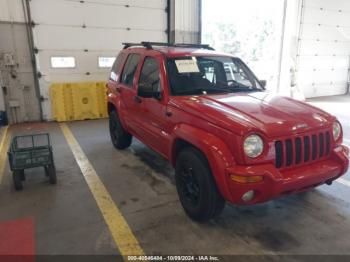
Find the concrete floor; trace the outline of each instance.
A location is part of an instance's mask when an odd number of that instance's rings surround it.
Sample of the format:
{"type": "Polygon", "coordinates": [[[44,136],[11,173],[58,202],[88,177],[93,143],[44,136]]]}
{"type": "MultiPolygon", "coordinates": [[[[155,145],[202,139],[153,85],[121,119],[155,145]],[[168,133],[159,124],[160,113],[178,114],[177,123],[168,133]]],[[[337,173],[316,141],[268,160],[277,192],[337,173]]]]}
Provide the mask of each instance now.
{"type": "MultiPolygon", "coordinates": [[[[248,207],[238,207],[227,205],[222,215],[213,221],[202,224],[193,223],[184,213],[178,200],[174,183],[174,172],[171,166],[162,158],[136,140],[128,151],[119,152],[114,149],[109,138],[107,120],[69,122],[69,127],[132,230],[146,254],[202,254],[225,255],[312,254],[316,255],[335,254],[350,254],[350,188],[337,182],[330,186],[322,186],[309,192],[272,201],[265,204],[248,207]]],[[[40,132],[49,132],[52,138],[58,178],[57,186],[48,185],[41,169],[28,172],[23,192],[14,192],[10,173],[7,166],[4,179],[0,187],[0,222],[26,218],[33,218],[35,230],[35,254],[118,254],[118,250],[70,149],[57,123],[20,124],[11,128],[13,134],[40,132]]],[[[325,109],[339,117],[344,127],[346,142],[350,146],[350,115],[349,110],[350,96],[312,99],[310,102],[325,109]]],[[[350,181],[350,171],[344,178],[350,181]]]]}

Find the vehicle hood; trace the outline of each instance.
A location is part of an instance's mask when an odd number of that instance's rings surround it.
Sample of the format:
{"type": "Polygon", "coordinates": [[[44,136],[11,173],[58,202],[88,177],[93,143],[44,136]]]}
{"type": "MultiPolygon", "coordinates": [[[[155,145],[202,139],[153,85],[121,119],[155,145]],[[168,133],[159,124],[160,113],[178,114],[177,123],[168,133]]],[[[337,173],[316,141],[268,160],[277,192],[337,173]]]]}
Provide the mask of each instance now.
{"type": "Polygon", "coordinates": [[[289,98],[270,94],[266,92],[256,92],[252,93],[235,93],[215,95],[187,96],[172,97],[171,103],[175,106],[197,117],[238,134],[243,135],[251,131],[263,132],[266,136],[271,137],[300,133],[326,127],[331,125],[335,119],[333,116],[317,108],[306,103],[289,98]]]}

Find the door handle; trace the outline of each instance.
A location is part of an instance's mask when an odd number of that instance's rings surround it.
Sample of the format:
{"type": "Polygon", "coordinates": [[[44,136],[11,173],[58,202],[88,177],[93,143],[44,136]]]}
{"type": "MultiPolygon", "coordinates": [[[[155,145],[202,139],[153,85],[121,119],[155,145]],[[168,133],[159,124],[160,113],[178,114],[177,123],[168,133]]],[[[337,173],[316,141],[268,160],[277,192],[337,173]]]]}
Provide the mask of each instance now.
{"type": "Polygon", "coordinates": [[[141,103],[142,101],[142,99],[138,96],[136,96],[135,95],[134,100],[136,103],[141,103]]]}
{"type": "Polygon", "coordinates": [[[116,86],[115,89],[116,92],[121,93],[122,91],[122,89],[118,86],[116,86]]]}

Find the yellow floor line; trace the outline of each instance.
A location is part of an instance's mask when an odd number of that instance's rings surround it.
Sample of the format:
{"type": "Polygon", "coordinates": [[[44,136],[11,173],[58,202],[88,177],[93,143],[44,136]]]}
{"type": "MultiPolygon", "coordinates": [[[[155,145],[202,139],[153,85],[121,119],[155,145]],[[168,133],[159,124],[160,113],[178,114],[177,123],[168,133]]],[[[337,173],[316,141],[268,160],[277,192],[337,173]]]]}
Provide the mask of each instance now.
{"type": "Polygon", "coordinates": [[[10,141],[10,137],[11,137],[10,133],[9,128],[10,127],[6,126],[3,131],[2,133],[0,145],[0,183],[1,185],[4,175],[4,174],[7,158],[7,152],[9,147],[10,141]]]}
{"type": "Polygon", "coordinates": [[[108,226],[114,240],[122,256],[133,255],[143,255],[144,253],[137,240],[120,211],[116,205],[91,164],[84,153],[74,136],[66,124],[63,123],[59,125],[69,145],[85,179],[108,226]]]}

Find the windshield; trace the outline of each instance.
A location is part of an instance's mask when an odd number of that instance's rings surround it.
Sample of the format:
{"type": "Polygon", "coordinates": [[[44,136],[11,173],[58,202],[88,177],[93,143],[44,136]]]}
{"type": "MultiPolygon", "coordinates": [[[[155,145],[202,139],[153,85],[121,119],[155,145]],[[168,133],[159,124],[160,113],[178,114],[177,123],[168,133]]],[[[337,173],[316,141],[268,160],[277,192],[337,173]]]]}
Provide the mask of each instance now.
{"type": "Polygon", "coordinates": [[[236,92],[243,92],[262,91],[263,89],[256,78],[247,66],[240,60],[236,58],[211,56],[204,57],[200,56],[194,56],[192,57],[185,57],[169,58],[167,62],[168,72],[172,95],[195,95],[215,93],[236,92]]]}

